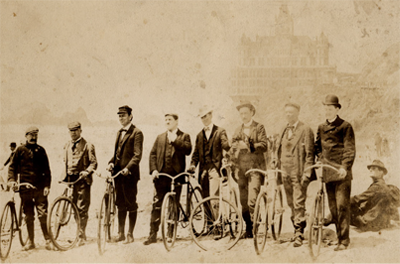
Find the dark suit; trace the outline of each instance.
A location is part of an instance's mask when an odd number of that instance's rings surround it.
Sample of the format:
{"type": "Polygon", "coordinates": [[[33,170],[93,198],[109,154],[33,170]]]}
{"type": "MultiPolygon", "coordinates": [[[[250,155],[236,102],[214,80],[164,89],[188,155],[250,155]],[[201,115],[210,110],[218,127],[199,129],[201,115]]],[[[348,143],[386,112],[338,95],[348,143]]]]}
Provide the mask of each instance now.
{"type": "Polygon", "coordinates": [[[236,129],[232,141],[232,149],[234,149],[234,144],[241,140],[248,144],[250,151],[246,150],[235,150],[240,152],[231,154],[236,157],[237,156],[236,162],[239,167],[238,174],[238,180],[243,218],[245,220],[247,232],[252,232],[252,220],[256,201],[263,180],[263,176],[257,173],[254,173],[246,177],[245,172],[250,169],[255,168],[266,170],[266,164],[264,154],[267,150],[268,142],[264,126],[254,121],[250,125],[249,132],[250,130],[249,136],[245,134],[244,129],[245,129],[243,124],[236,129]]]}
{"type": "Polygon", "coordinates": [[[326,182],[326,186],[328,197],[329,207],[332,215],[332,219],[336,226],[338,242],[346,246],[350,243],[349,233],[350,217],[350,198],[352,174],[352,166],[356,155],[355,146],[355,138],[353,129],[350,123],[346,122],[338,116],[332,123],[325,122],[318,127],[315,147],[316,155],[318,155],[319,159],[324,159],[331,163],[336,164],[346,170],[347,174],[344,179],[338,179],[336,172],[328,169],[324,169],[324,178],[326,182]]]}
{"type": "Polygon", "coordinates": [[[140,173],[139,164],[142,158],[143,140],[144,140],[143,133],[138,128],[131,124],[131,125],[120,142],[120,136],[121,132],[119,131],[116,139],[114,155],[109,162],[114,164],[114,175],[125,168],[129,169],[129,175],[125,176],[121,175],[115,178],[116,192],[116,204],[119,210],[135,211],[138,209],[136,200],[137,190],[137,183],[140,179],[140,173]]]}
{"type": "Polygon", "coordinates": [[[294,129],[292,136],[289,138],[289,128],[286,126],[281,132],[276,145],[277,147],[275,157],[278,159],[280,168],[288,174],[283,176],[283,183],[285,190],[288,204],[291,209],[291,219],[295,228],[296,233],[302,234],[306,225],[305,210],[305,204],[307,193],[307,186],[301,186],[301,179],[304,172],[309,178],[312,171],[303,172],[305,168],[314,164],[314,135],[310,127],[299,121],[294,129]]]}
{"type": "Polygon", "coordinates": [[[196,138],[195,150],[194,151],[191,160],[191,165],[195,167],[199,164],[199,175],[198,179],[201,186],[202,186],[203,198],[205,198],[211,195],[212,196],[217,195],[219,184],[219,174],[222,163],[223,155],[223,150],[228,151],[230,148],[228,140],[225,129],[219,127],[214,124],[208,140],[203,129],[198,134],[196,138]],[[208,155],[206,155],[205,150],[205,146],[208,146],[209,151],[207,151],[208,155]]]}
{"type": "Polygon", "coordinates": [[[66,181],[74,181],[78,179],[80,171],[86,171],[89,173],[86,180],[81,180],[74,185],[73,192],[73,201],[76,205],[78,209],[80,217],[80,238],[86,239],[85,231],[88,219],[88,212],[90,204],[90,186],[93,180],[92,177],[93,172],[97,167],[97,163],[94,146],[83,138],[82,137],[72,150],[73,144],[70,140],[64,147],[65,153],[64,161],[66,166],[64,171],[63,180],[66,181]]]}
{"type": "MultiPolygon", "coordinates": [[[[190,155],[192,148],[190,137],[189,135],[183,132],[178,129],[176,134],[177,136],[173,142],[169,143],[167,132],[158,135],[152,148],[149,159],[150,167],[150,173],[156,170],[159,172],[166,173],[173,176],[185,171],[186,167],[186,156],[190,155]]],[[[156,236],[160,222],[160,218],[161,206],[166,193],[170,191],[171,179],[162,176],[154,181],[155,191],[151,216],[150,231],[150,235],[156,236]]],[[[181,191],[181,187],[176,186],[175,190],[177,199],[179,199],[181,191]]],[[[181,177],[176,181],[181,183],[185,181],[185,177],[181,177]]]]}

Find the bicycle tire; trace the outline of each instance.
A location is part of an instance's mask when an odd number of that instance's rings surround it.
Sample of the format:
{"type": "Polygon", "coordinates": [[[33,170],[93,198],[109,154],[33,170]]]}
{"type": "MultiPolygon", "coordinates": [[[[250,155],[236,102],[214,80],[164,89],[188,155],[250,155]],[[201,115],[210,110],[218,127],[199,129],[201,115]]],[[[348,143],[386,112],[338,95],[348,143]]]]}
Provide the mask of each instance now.
{"type": "Polygon", "coordinates": [[[107,239],[109,235],[109,225],[108,227],[109,219],[109,211],[108,207],[109,199],[108,194],[106,193],[101,200],[100,209],[97,216],[98,220],[97,241],[99,253],[101,255],[104,253],[107,239]]]}
{"type": "Polygon", "coordinates": [[[19,216],[18,220],[19,228],[19,239],[22,246],[24,247],[27,243],[29,239],[28,229],[27,228],[26,221],[26,217],[23,211],[22,201],[19,210],[19,216]]]}
{"type": "Polygon", "coordinates": [[[283,217],[283,211],[284,211],[283,207],[282,194],[281,190],[278,187],[274,193],[274,197],[272,202],[271,223],[271,230],[273,237],[274,240],[278,240],[280,236],[282,227],[283,217]]]}
{"type": "Polygon", "coordinates": [[[167,193],[164,198],[162,205],[161,212],[161,230],[163,242],[165,247],[167,251],[170,251],[175,243],[177,230],[178,220],[178,209],[176,204],[174,195],[171,193],[167,193]]]}
{"type": "Polygon", "coordinates": [[[0,220],[0,257],[3,262],[8,256],[10,252],[14,233],[15,210],[15,206],[13,202],[8,202],[4,207],[0,220]]]}
{"type": "Polygon", "coordinates": [[[199,247],[206,251],[210,250],[215,251],[222,251],[231,249],[237,243],[240,238],[243,225],[242,219],[237,208],[230,202],[222,198],[222,211],[219,203],[220,199],[219,197],[208,197],[198,204],[194,210],[195,211],[204,211],[204,218],[203,222],[205,226],[201,234],[195,234],[193,231],[194,218],[196,214],[192,214],[190,218],[190,230],[192,238],[199,247]],[[222,214],[220,218],[217,216],[217,212],[222,214]]]}
{"type": "Polygon", "coordinates": [[[258,195],[255,207],[254,215],[253,234],[254,247],[257,255],[261,254],[264,250],[267,238],[268,230],[268,197],[266,192],[263,192],[258,195]]]}
{"type": "Polygon", "coordinates": [[[311,210],[311,211],[307,225],[308,225],[308,243],[310,255],[314,259],[318,257],[320,249],[322,243],[323,221],[323,195],[318,194],[314,201],[314,205],[311,210]]]}
{"type": "Polygon", "coordinates": [[[47,219],[47,226],[49,235],[52,242],[59,250],[64,251],[68,250],[72,248],[76,245],[79,240],[80,219],[78,210],[76,206],[71,199],[63,196],[56,198],[49,212],[47,219]]]}
{"type": "Polygon", "coordinates": [[[204,216],[201,214],[205,212],[203,210],[197,211],[195,211],[196,206],[200,203],[203,199],[201,191],[199,187],[196,187],[191,194],[191,198],[190,200],[191,204],[190,209],[189,223],[190,221],[190,215],[195,214],[194,220],[195,222],[192,227],[195,235],[199,235],[203,231],[204,225],[205,224],[201,221],[204,220],[204,216]]]}

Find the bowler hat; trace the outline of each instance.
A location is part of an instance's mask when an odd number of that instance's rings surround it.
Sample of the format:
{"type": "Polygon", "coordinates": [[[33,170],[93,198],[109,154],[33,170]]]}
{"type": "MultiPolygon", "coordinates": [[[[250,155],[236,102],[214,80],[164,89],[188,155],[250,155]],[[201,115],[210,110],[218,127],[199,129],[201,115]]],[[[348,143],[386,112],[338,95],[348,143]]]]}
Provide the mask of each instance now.
{"type": "Polygon", "coordinates": [[[210,106],[206,105],[205,105],[199,109],[199,112],[198,117],[202,117],[208,114],[209,112],[210,114],[213,110],[210,106]]]}
{"type": "Polygon", "coordinates": [[[339,109],[341,108],[341,104],[339,102],[339,98],[335,95],[328,95],[325,97],[325,101],[322,103],[325,105],[333,105],[339,108],[339,109]]]}
{"type": "Polygon", "coordinates": [[[290,106],[296,108],[299,112],[300,110],[300,105],[297,104],[292,102],[289,102],[285,104],[285,108],[286,107],[290,106]]]}
{"type": "Polygon", "coordinates": [[[119,107],[118,113],[116,114],[127,113],[129,114],[127,115],[130,115],[132,111],[132,107],[131,109],[128,105],[124,105],[124,106],[119,107]]]}
{"type": "Polygon", "coordinates": [[[26,135],[28,135],[30,133],[38,133],[39,131],[39,130],[36,126],[32,126],[28,128],[27,127],[25,134],[26,135]]]}
{"type": "Polygon", "coordinates": [[[81,126],[80,122],[75,121],[68,124],[68,129],[71,131],[76,130],[80,128],[81,128],[81,126]]]}
{"type": "Polygon", "coordinates": [[[256,111],[254,106],[251,102],[246,100],[247,101],[242,101],[241,99],[240,103],[241,104],[236,107],[238,111],[242,108],[245,107],[249,108],[252,112],[253,110],[253,115],[254,115],[256,111]]]}
{"type": "Polygon", "coordinates": [[[379,160],[375,160],[371,163],[373,164],[368,165],[367,168],[370,169],[372,167],[377,167],[383,170],[385,175],[387,174],[387,170],[384,165],[383,162],[382,162],[379,160]]]}
{"type": "Polygon", "coordinates": [[[11,142],[10,145],[10,147],[16,147],[17,146],[15,142],[11,142]]]}

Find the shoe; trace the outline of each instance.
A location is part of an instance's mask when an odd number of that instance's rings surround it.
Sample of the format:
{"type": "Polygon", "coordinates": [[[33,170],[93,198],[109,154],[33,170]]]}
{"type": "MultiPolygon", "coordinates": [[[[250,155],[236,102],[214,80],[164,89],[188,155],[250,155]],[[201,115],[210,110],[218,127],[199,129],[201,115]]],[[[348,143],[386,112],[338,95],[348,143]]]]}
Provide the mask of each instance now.
{"type": "Polygon", "coordinates": [[[247,231],[243,233],[241,237],[243,239],[249,238],[253,238],[253,233],[249,231],[247,231]]]}
{"type": "Polygon", "coordinates": [[[132,234],[128,234],[126,240],[122,243],[125,244],[129,244],[134,242],[134,239],[132,234]]]}
{"type": "Polygon", "coordinates": [[[343,244],[338,244],[338,245],[335,249],[334,247],[334,251],[340,251],[348,249],[347,248],[347,246],[343,244]]]}
{"type": "Polygon", "coordinates": [[[299,247],[303,245],[303,240],[301,236],[296,236],[294,240],[293,247],[299,247]]]}
{"type": "Polygon", "coordinates": [[[80,239],[79,243],[78,244],[79,248],[80,246],[84,246],[86,244],[85,241],[86,240],[80,239]]]}
{"type": "Polygon", "coordinates": [[[150,237],[145,241],[142,243],[145,245],[149,245],[153,243],[156,243],[157,241],[156,237],[152,236],[148,236],[150,237]]]}
{"type": "Polygon", "coordinates": [[[123,234],[119,234],[118,237],[115,237],[111,239],[111,242],[114,243],[120,242],[125,240],[125,235],[123,234]]]}
{"type": "Polygon", "coordinates": [[[26,251],[27,251],[31,250],[35,248],[35,244],[30,242],[29,240],[28,243],[24,246],[23,250],[26,251]]]}
{"type": "Polygon", "coordinates": [[[327,227],[328,226],[331,224],[333,224],[333,220],[332,215],[329,214],[327,217],[322,220],[323,226],[327,227]]]}
{"type": "Polygon", "coordinates": [[[45,244],[45,248],[48,250],[54,250],[54,247],[52,242],[50,241],[52,240],[46,240],[45,244]]]}

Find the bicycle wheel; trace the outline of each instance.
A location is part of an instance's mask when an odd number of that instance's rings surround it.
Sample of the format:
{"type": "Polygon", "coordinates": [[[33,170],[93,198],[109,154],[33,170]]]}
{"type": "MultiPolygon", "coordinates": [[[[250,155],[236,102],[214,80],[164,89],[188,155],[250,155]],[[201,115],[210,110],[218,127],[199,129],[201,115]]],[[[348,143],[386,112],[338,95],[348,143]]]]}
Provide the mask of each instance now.
{"type": "Polygon", "coordinates": [[[15,210],[14,205],[12,202],[8,202],[5,206],[3,210],[3,212],[0,221],[0,255],[1,260],[5,260],[8,256],[11,248],[14,230],[14,216],[15,210]]]}
{"type": "Polygon", "coordinates": [[[80,221],[78,210],[76,206],[72,202],[69,198],[63,197],[58,197],[53,204],[48,215],[47,223],[48,227],[49,236],[55,246],[60,250],[64,251],[70,249],[75,246],[79,239],[79,235],[80,221]]]}
{"type": "Polygon", "coordinates": [[[274,240],[278,240],[280,236],[282,227],[283,213],[284,211],[282,199],[282,193],[279,187],[278,187],[274,193],[273,201],[272,202],[271,223],[271,230],[274,240]]]}
{"type": "Polygon", "coordinates": [[[203,230],[205,226],[204,223],[204,211],[202,207],[198,207],[196,211],[195,210],[196,206],[202,201],[202,195],[200,189],[199,187],[195,188],[191,194],[191,196],[190,203],[191,201],[190,210],[190,215],[194,214],[193,221],[193,231],[195,235],[200,235],[203,230]]]}
{"type": "Polygon", "coordinates": [[[18,220],[19,226],[19,239],[22,246],[25,246],[27,243],[29,239],[29,237],[26,222],[26,217],[23,211],[23,209],[22,202],[19,209],[19,222],[18,220]]]}
{"type": "Polygon", "coordinates": [[[195,207],[194,212],[200,211],[205,212],[201,215],[205,218],[201,221],[204,223],[204,228],[200,234],[194,234],[194,225],[198,220],[194,217],[199,214],[192,213],[190,220],[190,231],[193,239],[198,246],[204,250],[222,251],[230,249],[239,241],[243,224],[237,208],[231,203],[222,198],[221,203],[219,197],[209,197],[204,200],[195,207]]]}
{"type": "Polygon", "coordinates": [[[266,192],[263,192],[258,195],[255,207],[254,216],[254,222],[253,229],[254,239],[253,237],[255,250],[258,255],[262,253],[264,249],[266,243],[268,230],[268,198],[266,192]]]}
{"type": "Polygon", "coordinates": [[[175,242],[176,239],[178,215],[178,210],[177,206],[175,202],[175,198],[171,193],[167,193],[163,201],[161,211],[161,231],[164,245],[168,252],[170,251],[175,242]]]}
{"type": "Polygon", "coordinates": [[[98,249],[101,256],[104,253],[107,239],[109,238],[109,211],[108,207],[109,197],[106,193],[101,201],[100,209],[98,215],[97,214],[98,220],[98,233],[97,231],[98,237],[98,241],[97,239],[98,245],[98,249]]]}
{"type": "Polygon", "coordinates": [[[320,248],[322,243],[323,219],[323,196],[319,194],[318,194],[315,200],[313,208],[311,209],[311,213],[307,224],[309,228],[308,229],[308,243],[310,251],[310,254],[312,258],[316,258],[319,254],[320,248]]]}

